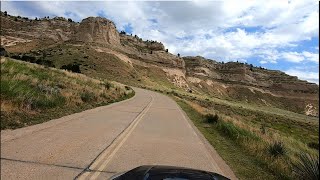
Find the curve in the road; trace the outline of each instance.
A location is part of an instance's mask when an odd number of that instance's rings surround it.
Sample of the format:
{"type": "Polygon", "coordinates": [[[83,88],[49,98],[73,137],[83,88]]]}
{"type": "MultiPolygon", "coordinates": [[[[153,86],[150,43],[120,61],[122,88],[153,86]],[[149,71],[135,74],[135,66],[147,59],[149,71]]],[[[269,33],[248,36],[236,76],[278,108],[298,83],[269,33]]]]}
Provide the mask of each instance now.
{"type": "Polygon", "coordinates": [[[86,111],[41,124],[11,131],[1,131],[1,179],[74,179],[98,179],[107,178],[116,173],[131,169],[141,165],[167,165],[180,166],[216,172],[224,175],[232,179],[236,178],[230,169],[197,130],[175,102],[165,95],[146,90],[135,88],[136,94],[134,98],[118,103],[86,111]]]}

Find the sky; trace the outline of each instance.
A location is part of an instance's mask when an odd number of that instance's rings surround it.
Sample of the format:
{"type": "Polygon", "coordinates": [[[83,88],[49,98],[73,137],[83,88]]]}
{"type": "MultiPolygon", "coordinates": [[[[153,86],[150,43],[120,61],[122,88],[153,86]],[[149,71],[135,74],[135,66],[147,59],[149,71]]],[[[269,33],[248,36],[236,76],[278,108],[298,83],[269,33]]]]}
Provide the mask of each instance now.
{"type": "Polygon", "coordinates": [[[300,79],[319,84],[319,5],[317,0],[273,0],[269,1],[257,0],[231,0],[207,1],[196,0],[192,1],[75,1],[1,1],[1,11],[6,11],[12,15],[18,15],[31,18],[47,16],[51,17],[60,16],[73,19],[78,22],[89,16],[101,16],[114,21],[119,32],[123,30],[130,34],[137,35],[145,40],[155,40],[163,43],[169,52],[183,56],[200,56],[222,62],[235,61],[244,62],[269,69],[280,70],[290,75],[296,76],[300,79]]]}

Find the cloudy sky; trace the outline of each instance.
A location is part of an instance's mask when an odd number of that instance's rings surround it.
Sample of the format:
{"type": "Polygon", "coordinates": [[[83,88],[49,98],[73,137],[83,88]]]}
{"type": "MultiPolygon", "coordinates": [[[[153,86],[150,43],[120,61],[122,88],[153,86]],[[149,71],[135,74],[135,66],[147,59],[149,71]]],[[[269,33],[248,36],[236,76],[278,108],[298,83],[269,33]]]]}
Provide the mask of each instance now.
{"type": "Polygon", "coordinates": [[[1,10],[13,15],[27,16],[31,18],[49,16],[62,16],[78,21],[89,16],[102,16],[114,21],[119,31],[124,30],[128,33],[135,34],[144,39],[161,41],[173,53],[179,53],[183,56],[192,55],[198,55],[219,61],[240,61],[270,69],[282,70],[288,74],[297,76],[301,79],[319,84],[319,6],[317,0],[294,0],[290,1],[282,0],[267,1],[259,0],[247,0],[206,1],[197,0],[193,1],[105,1],[86,2],[82,1],[64,1],[37,2],[1,1],[1,10]]]}

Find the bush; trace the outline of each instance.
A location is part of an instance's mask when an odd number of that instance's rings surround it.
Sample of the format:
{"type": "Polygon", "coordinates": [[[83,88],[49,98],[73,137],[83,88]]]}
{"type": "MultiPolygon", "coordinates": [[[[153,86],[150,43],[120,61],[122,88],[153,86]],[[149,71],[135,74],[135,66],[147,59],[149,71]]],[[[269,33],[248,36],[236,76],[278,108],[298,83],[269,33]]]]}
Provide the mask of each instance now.
{"type": "Polygon", "coordinates": [[[233,124],[229,122],[220,122],[217,127],[219,131],[223,133],[226,136],[232,139],[237,139],[239,136],[239,134],[236,126],[233,124]]]}
{"type": "Polygon", "coordinates": [[[126,91],[127,90],[128,90],[132,89],[128,86],[125,86],[126,91]]]}
{"type": "Polygon", "coordinates": [[[77,64],[67,64],[69,65],[64,65],[59,69],[63,69],[71,71],[77,73],[81,73],[80,68],[81,67],[77,64]]]}
{"type": "Polygon", "coordinates": [[[45,66],[46,67],[55,67],[55,66],[52,61],[40,59],[39,59],[34,63],[45,66]]]}
{"type": "Polygon", "coordinates": [[[8,54],[6,50],[4,49],[6,48],[0,47],[0,56],[7,56],[8,54]]]}
{"type": "Polygon", "coordinates": [[[38,98],[29,102],[33,110],[34,109],[43,109],[52,108],[64,105],[66,100],[65,99],[63,96],[59,95],[55,95],[51,97],[45,96],[41,96],[38,98]]]}
{"type": "Polygon", "coordinates": [[[233,140],[242,139],[246,139],[259,140],[260,138],[251,132],[249,131],[238,127],[231,122],[225,122],[221,120],[220,122],[219,120],[216,127],[219,132],[220,132],[225,136],[233,140]]]}
{"type": "Polygon", "coordinates": [[[82,101],[85,102],[89,102],[95,100],[96,100],[95,94],[91,92],[86,91],[80,94],[80,96],[82,101]]]}
{"type": "Polygon", "coordinates": [[[106,89],[109,90],[112,86],[113,85],[109,82],[104,82],[103,84],[106,89]]]}
{"type": "Polygon", "coordinates": [[[176,91],[172,90],[171,93],[172,95],[177,96],[178,96],[178,93],[176,91]]]}
{"type": "Polygon", "coordinates": [[[266,125],[264,124],[262,124],[260,128],[262,134],[266,134],[266,125]]]}
{"type": "Polygon", "coordinates": [[[308,146],[309,147],[313,149],[319,150],[319,143],[317,142],[311,142],[307,144],[308,146]]]}
{"type": "Polygon", "coordinates": [[[301,153],[298,158],[299,159],[298,161],[293,163],[292,165],[293,169],[293,174],[298,178],[296,179],[310,180],[314,180],[319,179],[319,157],[317,156],[313,156],[309,154],[305,153],[301,153]]]}
{"type": "Polygon", "coordinates": [[[27,55],[23,55],[21,58],[22,61],[31,62],[32,63],[36,62],[36,57],[27,55]]]}
{"type": "Polygon", "coordinates": [[[51,87],[53,86],[49,86],[45,84],[39,84],[38,83],[37,88],[39,91],[48,95],[59,95],[60,91],[60,90],[57,86],[51,87]]]}
{"type": "Polygon", "coordinates": [[[205,117],[205,121],[208,123],[217,123],[219,119],[219,117],[216,113],[215,115],[211,114],[206,114],[205,117]]]}
{"type": "Polygon", "coordinates": [[[286,151],[286,149],[283,142],[279,141],[277,141],[273,143],[268,146],[268,151],[272,156],[276,157],[280,156],[285,155],[286,151]]]}

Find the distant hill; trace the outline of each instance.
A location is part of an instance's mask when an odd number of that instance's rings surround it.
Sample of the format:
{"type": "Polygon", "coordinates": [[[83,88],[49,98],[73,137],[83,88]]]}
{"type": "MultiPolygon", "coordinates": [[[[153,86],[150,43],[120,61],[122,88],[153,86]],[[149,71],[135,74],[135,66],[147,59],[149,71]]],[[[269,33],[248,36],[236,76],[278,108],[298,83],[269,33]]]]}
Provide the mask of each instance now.
{"type": "Polygon", "coordinates": [[[145,41],[134,35],[127,35],[123,32],[119,33],[112,21],[99,17],[90,17],[83,20],[79,23],[60,17],[31,20],[26,18],[7,15],[1,12],[1,43],[10,57],[39,64],[46,64],[58,68],[74,65],[78,67],[80,72],[91,77],[112,80],[135,86],[157,89],[178,89],[195,94],[201,94],[231,101],[274,107],[312,116],[318,116],[319,101],[318,97],[319,85],[300,80],[296,77],[288,75],[280,71],[270,70],[248,64],[235,62],[222,63],[198,56],[194,57],[182,57],[169,53],[160,41],[150,40],[145,41]]]}

